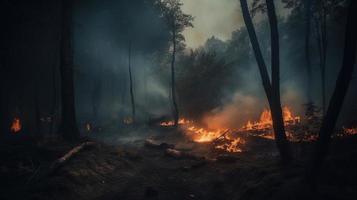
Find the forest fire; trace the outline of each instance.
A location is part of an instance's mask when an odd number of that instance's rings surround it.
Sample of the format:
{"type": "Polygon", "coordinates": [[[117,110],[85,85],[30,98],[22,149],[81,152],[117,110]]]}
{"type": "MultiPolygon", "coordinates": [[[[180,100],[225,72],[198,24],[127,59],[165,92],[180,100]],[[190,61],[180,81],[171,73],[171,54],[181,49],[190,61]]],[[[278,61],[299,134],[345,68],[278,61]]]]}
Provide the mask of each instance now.
{"type": "MultiPolygon", "coordinates": [[[[212,142],[214,145],[214,149],[221,150],[229,152],[242,152],[240,145],[244,144],[244,140],[240,138],[233,138],[226,133],[230,132],[229,129],[211,129],[205,128],[196,124],[191,120],[188,120],[184,118],[183,118],[179,120],[178,124],[183,126],[180,127],[183,128],[186,135],[187,136],[195,142],[200,143],[205,143],[212,142]]],[[[172,126],[174,125],[174,121],[166,121],[160,123],[160,126],[166,127],[168,126],[172,126]]]]}
{"type": "Polygon", "coordinates": [[[17,132],[21,131],[22,127],[20,119],[21,118],[15,117],[12,122],[10,129],[12,133],[19,133],[17,132]]]}
{"type": "MultiPolygon", "coordinates": [[[[229,129],[225,128],[210,129],[199,125],[191,120],[181,118],[178,123],[184,130],[185,134],[195,142],[200,143],[205,143],[209,142],[213,143],[215,149],[219,150],[223,150],[227,152],[242,152],[241,146],[245,144],[245,140],[235,134],[236,135],[232,136],[233,131],[229,129]]],[[[272,129],[272,119],[270,110],[266,109],[260,115],[259,121],[253,122],[249,121],[241,128],[237,130],[238,133],[247,132],[250,134],[268,139],[274,139],[274,135],[272,129]],[[259,134],[256,134],[256,131],[259,131],[259,134]]],[[[300,117],[294,115],[289,107],[285,106],[283,109],[284,122],[286,126],[296,125],[300,124],[300,117]]],[[[160,123],[160,126],[167,127],[174,125],[174,121],[164,121],[160,123]]],[[[292,135],[288,133],[288,137],[292,139],[292,135]]]]}
{"type": "MultiPolygon", "coordinates": [[[[248,121],[246,125],[241,128],[241,131],[247,131],[262,130],[266,130],[271,129],[273,124],[271,115],[271,111],[267,109],[265,109],[260,116],[260,120],[256,122],[254,122],[248,121]]],[[[282,110],[283,110],[283,117],[285,126],[300,124],[300,117],[298,116],[294,116],[290,108],[286,106],[284,106],[282,110]]]]}

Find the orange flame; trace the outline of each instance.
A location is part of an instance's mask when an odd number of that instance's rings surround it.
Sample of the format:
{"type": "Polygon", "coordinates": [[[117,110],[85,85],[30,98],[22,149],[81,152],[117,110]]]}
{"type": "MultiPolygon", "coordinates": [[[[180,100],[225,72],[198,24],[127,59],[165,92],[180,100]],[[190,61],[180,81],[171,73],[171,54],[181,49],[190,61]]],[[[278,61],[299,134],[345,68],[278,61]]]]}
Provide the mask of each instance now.
{"type": "MultiPolygon", "coordinates": [[[[256,122],[254,122],[248,121],[246,125],[242,127],[242,130],[248,131],[253,130],[262,130],[271,129],[273,124],[271,115],[271,111],[267,109],[265,109],[260,116],[260,120],[256,122]]],[[[290,108],[286,106],[284,106],[282,110],[283,112],[284,125],[294,125],[300,123],[300,117],[298,116],[294,116],[292,113],[290,108]]]]}
{"type": "Polygon", "coordinates": [[[10,129],[12,133],[18,133],[22,128],[21,122],[19,118],[15,117],[12,122],[10,129]]]}
{"type": "MultiPolygon", "coordinates": [[[[188,120],[183,118],[181,118],[178,123],[184,130],[185,134],[195,142],[200,143],[208,142],[212,142],[222,136],[222,134],[223,134],[229,130],[227,129],[222,129],[224,128],[216,129],[208,129],[195,124],[192,120],[188,120]]],[[[226,143],[217,145],[213,148],[224,150],[228,152],[239,152],[243,151],[238,147],[242,144],[243,144],[243,139],[239,138],[232,139],[227,136],[224,137],[226,143]]],[[[165,121],[160,123],[160,125],[165,127],[168,126],[172,126],[174,125],[174,121],[165,121]]]]}

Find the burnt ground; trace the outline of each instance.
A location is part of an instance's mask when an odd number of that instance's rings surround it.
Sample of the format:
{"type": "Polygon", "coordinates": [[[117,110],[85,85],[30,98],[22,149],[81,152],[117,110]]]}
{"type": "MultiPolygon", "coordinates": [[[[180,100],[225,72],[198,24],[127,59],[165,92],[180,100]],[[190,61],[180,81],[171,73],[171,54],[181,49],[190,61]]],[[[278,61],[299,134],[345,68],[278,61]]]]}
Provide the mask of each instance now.
{"type": "Polygon", "coordinates": [[[190,142],[181,136],[177,131],[170,129],[159,129],[140,128],[123,131],[120,135],[99,133],[90,139],[96,142],[95,145],[82,150],[64,165],[52,173],[46,173],[52,162],[63,155],[76,145],[58,141],[54,142],[30,143],[17,143],[2,145],[0,149],[1,162],[0,169],[0,199],[83,199],[112,200],[127,199],[131,200],[140,199],[167,199],[171,200],[200,199],[210,200],[253,199],[357,199],[357,150],[355,146],[357,142],[357,137],[352,137],[335,140],[332,145],[331,153],[321,172],[320,184],[314,193],[306,193],[306,185],[301,181],[305,171],[306,163],[312,144],[294,144],[294,150],[297,161],[289,167],[282,167],[279,163],[279,158],[273,141],[255,137],[248,137],[243,153],[230,153],[214,152],[209,144],[197,144],[190,142]],[[152,138],[157,141],[175,144],[175,148],[185,152],[199,156],[194,158],[176,158],[166,155],[164,148],[145,147],[145,138],[152,138]]]}

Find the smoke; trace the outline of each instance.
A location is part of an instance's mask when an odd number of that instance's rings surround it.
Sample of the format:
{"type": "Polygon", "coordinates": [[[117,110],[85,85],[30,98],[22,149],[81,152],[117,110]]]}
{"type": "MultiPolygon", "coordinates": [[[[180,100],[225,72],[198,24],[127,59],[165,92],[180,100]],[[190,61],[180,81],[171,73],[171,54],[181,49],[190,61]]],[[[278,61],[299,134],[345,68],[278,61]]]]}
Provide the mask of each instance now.
{"type": "Polygon", "coordinates": [[[78,3],[74,18],[74,49],[77,113],[81,122],[87,120],[103,123],[114,121],[120,122],[124,118],[131,116],[131,105],[129,89],[129,74],[128,70],[129,60],[129,41],[131,41],[131,59],[133,86],[136,110],[136,119],[145,120],[150,115],[159,115],[169,112],[168,91],[168,86],[163,83],[163,77],[167,74],[161,73],[157,63],[154,59],[157,52],[161,52],[167,48],[167,42],[168,34],[166,25],[159,17],[153,7],[143,1],[121,1],[110,0],[106,1],[89,1],[78,3]]]}

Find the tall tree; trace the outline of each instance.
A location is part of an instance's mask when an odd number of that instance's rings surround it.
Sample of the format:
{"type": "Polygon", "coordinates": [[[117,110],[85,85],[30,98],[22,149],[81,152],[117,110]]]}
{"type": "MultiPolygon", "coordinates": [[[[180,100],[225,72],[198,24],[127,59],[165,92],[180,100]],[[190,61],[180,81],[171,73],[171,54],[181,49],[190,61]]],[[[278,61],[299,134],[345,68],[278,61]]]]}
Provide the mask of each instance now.
{"type": "Polygon", "coordinates": [[[334,91],[330,100],[328,108],[325,116],[322,123],[319,133],[319,137],[317,142],[316,151],[313,156],[312,166],[308,174],[308,178],[314,183],[317,176],[318,176],[320,169],[327,154],[332,135],[340,112],[343,105],[344,99],[348,90],[351,79],[356,61],[357,35],[357,30],[355,27],[357,16],[357,1],[351,0],[349,5],[347,21],[345,33],[345,42],[343,59],[342,64],[336,83],[334,91]]]}
{"type": "Polygon", "coordinates": [[[266,6],[268,14],[269,21],[271,34],[271,41],[272,79],[271,83],[270,80],[267,69],[258,40],[256,34],[254,26],[248,9],[247,0],[240,0],[243,16],[255,55],[259,69],[263,84],[264,89],[266,94],[271,111],[273,123],[273,127],[275,136],[275,140],[282,159],[282,162],[286,164],[291,162],[292,158],[292,153],[291,148],[286,136],[280,99],[280,82],[279,77],[280,71],[279,44],[279,34],[277,24],[277,19],[275,11],[275,6],[273,0],[266,0],[266,6]]]}
{"type": "Polygon", "coordinates": [[[60,50],[60,61],[61,89],[61,108],[62,108],[60,129],[59,130],[65,140],[75,140],[79,138],[79,131],[76,122],[74,87],[73,61],[72,35],[72,0],[62,0],[62,16],[60,50]]]}
{"type": "Polygon", "coordinates": [[[132,49],[132,42],[133,41],[129,40],[128,53],[128,67],[130,86],[130,95],[131,99],[132,113],[132,122],[135,122],[135,102],[133,89],[133,85],[132,70],[132,63],[131,59],[132,49]]]}
{"type": "Polygon", "coordinates": [[[320,0],[322,1],[317,1],[314,3],[315,11],[313,17],[315,24],[314,22],[315,32],[315,37],[318,49],[319,61],[320,71],[321,89],[322,109],[323,115],[325,115],[326,107],[326,67],[327,45],[327,5],[328,1],[326,0],[320,0]]]}
{"type": "Polygon", "coordinates": [[[305,57],[306,61],[307,77],[307,94],[308,102],[306,103],[313,105],[312,94],[311,88],[312,82],[312,71],[311,67],[310,50],[310,45],[311,25],[311,0],[305,0],[305,57]]]}
{"type": "Polygon", "coordinates": [[[185,28],[189,27],[193,27],[192,20],[193,22],[193,16],[183,13],[181,8],[183,4],[180,0],[158,0],[154,3],[156,3],[162,14],[162,16],[165,20],[170,31],[171,37],[172,48],[171,65],[171,93],[173,108],[174,123],[177,127],[179,118],[179,112],[177,102],[176,94],[175,71],[175,65],[176,55],[177,51],[181,49],[183,45],[184,38],[182,34],[185,28]]]}

